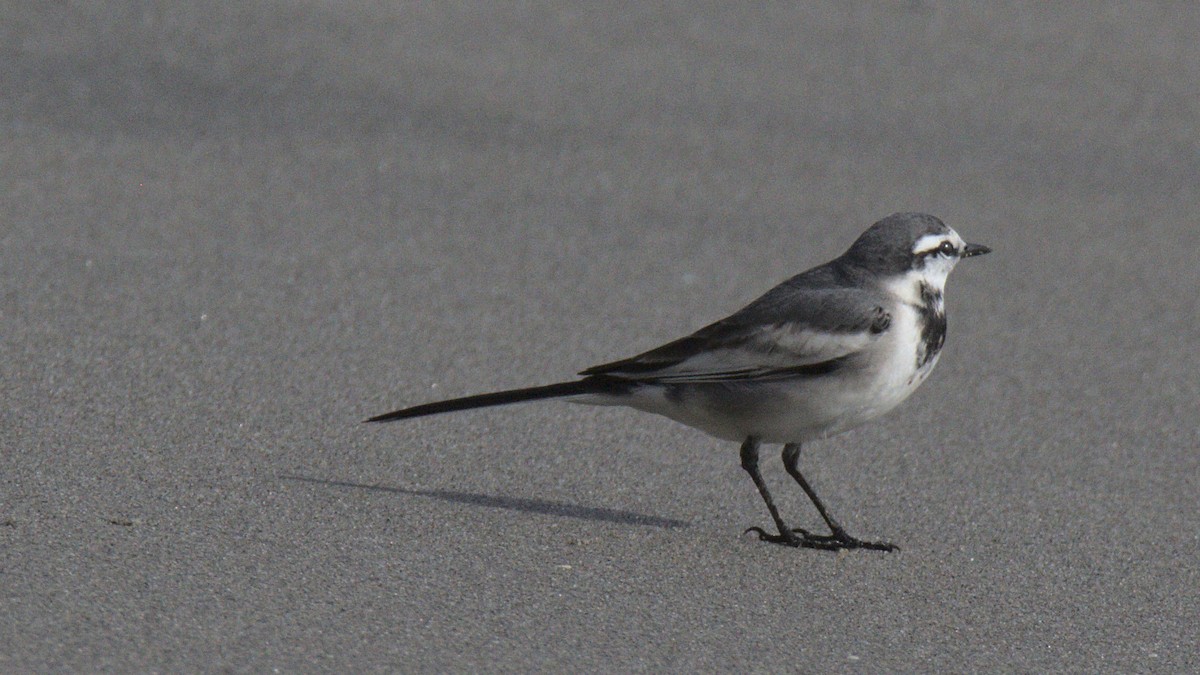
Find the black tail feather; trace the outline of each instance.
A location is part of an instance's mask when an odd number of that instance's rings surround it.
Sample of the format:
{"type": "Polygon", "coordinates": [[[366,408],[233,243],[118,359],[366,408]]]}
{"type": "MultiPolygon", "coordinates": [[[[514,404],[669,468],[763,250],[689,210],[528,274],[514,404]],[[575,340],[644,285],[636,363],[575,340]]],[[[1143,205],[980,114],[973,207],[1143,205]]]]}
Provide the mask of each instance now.
{"type": "Polygon", "coordinates": [[[402,409],[369,418],[364,422],[387,422],[461,410],[510,404],[519,402],[555,398],[592,393],[613,393],[624,388],[612,378],[604,377],[590,377],[580,380],[526,388],[494,392],[423,404],[402,409]]]}

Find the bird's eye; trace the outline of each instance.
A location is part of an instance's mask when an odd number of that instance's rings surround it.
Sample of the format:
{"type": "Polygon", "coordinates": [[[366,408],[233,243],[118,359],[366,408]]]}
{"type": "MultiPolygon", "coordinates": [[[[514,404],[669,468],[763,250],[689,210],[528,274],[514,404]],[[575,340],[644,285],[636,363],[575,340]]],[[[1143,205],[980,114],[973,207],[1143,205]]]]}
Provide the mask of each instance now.
{"type": "Polygon", "coordinates": [[[953,244],[948,241],[943,241],[937,250],[939,253],[948,257],[955,255],[957,251],[953,244]]]}

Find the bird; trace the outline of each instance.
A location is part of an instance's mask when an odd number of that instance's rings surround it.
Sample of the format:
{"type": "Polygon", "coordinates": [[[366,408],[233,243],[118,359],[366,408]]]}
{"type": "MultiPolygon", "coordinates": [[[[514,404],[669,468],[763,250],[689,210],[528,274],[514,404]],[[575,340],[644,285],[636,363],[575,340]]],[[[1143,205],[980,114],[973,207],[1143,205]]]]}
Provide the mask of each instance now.
{"type": "Polygon", "coordinates": [[[798,468],[803,444],[849,431],[890,411],[906,399],[926,380],[940,358],[947,330],[943,288],[958,261],[992,252],[989,247],[965,242],[956,231],[936,217],[922,213],[894,213],[869,226],[841,256],[785,280],[743,308],[684,337],[632,357],[587,368],[574,380],[420,404],[371,417],[364,422],[389,422],[461,410],[548,399],[607,406],[617,405],[661,415],[723,440],[740,442],[740,465],[751,478],[775,526],[774,534],[758,526],[746,529],[761,541],[793,547],[838,551],[846,549],[897,550],[891,542],[863,540],[850,535],[832,515],[798,468]],[[829,535],[787,526],[780,513],[759,469],[760,445],[781,444],[783,467],[805,493],[828,528],[829,535]]]}

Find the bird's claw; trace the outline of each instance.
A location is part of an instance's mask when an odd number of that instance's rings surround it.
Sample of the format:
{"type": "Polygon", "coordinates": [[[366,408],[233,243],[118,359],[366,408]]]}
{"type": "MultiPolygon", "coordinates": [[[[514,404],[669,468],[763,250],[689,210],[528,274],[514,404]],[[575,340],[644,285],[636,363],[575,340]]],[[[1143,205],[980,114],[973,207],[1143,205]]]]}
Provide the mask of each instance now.
{"type": "Polygon", "coordinates": [[[830,535],[822,535],[814,534],[802,528],[795,528],[779,534],[770,534],[760,527],[755,526],[747,529],[744,533],[755,532],[761,541],[794,547],[799,547],[833,551],[856,549],[863,549],[883,551],[889,552],[899,550],[897,546],[888,542],[878,542],[864,541],[851,536],[842,530],[830,535]]]}

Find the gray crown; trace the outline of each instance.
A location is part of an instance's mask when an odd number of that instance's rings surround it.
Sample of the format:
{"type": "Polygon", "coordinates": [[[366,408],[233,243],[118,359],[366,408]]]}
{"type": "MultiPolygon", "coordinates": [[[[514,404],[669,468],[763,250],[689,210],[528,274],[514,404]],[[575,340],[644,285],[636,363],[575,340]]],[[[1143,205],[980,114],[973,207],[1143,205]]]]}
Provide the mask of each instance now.
{"type": "Polygon", "coordinates": [[[860,236],[842,257],[842,262],[864,267],[880,274],[901,273],[911,269],[914,258],[912,247],[920,237],[932,234],[948,234],[951,230],[941,220],[931,215],[920,213],[895,213],[875,223],[860,236]]]}

